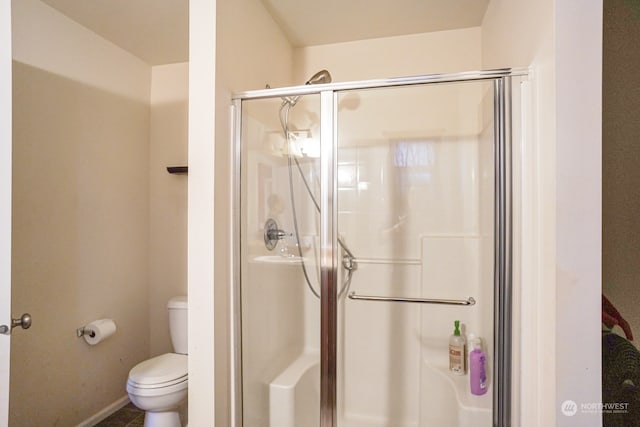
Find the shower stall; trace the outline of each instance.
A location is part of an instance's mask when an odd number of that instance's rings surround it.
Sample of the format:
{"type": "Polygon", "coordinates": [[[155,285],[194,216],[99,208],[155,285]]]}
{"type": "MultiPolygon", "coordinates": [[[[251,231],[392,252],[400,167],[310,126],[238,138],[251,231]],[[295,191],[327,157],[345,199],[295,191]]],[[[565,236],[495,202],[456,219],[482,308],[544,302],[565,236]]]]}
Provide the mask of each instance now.
{"type": "Polygon", "coordinates": [[[512,386],[512,81],[520,73],[508,69],[331,84],[330,74],[323,69],[302,86],[236,93],[233,98],[234,185],[232,363],[232,415],[234,427],[351,427],[510,426],[512,386]],[[463,336],[480,338],[486,357],[486,394],[471,394],[469,372],[459,376],[449,370],[449,340],[455,320],[461,321],[463,336]]]}

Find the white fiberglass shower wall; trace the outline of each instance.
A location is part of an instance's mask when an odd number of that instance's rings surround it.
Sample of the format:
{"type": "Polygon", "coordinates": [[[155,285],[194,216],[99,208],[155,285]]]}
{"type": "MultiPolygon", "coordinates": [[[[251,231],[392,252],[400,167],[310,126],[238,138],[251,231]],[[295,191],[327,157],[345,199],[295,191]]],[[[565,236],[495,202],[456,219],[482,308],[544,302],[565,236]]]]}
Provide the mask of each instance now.
{"type": "Polygon", "coordinates": [[[497,419],[495,396],[502,400],[510,388],[501,383],[502,395],[495,394],[495,336],[497,323],[510,323],[508,310],[495,310],[494,297],[501,302],[496,277],[497,258],[509,255],[496,249],[498,173],[498,135],[504,136],[504,111],[499,108],[497,79],[469,79],[463,74],[456,79],[437,78],[424,84],[383,86],[374,83],[323,85],[331,90],[290,94],[273,89],[238,95],[235,105],[237,169],[235,314],[235,388],[234,416],[236,425],[283,427],[336,425],[340,427],[390,426],[490,426],[497,419]],[[470,394],[469,375],[456,376],[448,370],[448,340],[455,320],[461,320],[463,334],[480,336],[487,356],[488,392],[480,396],[470,394]],[[323,245],[323,227],[335,227],[333,245],[323,245]],[[325,309],[327,291],[333,294],[333,311],[325,309]],[[332,221],[321,217],[328,205],[333,208],[332,221]],[[334,330],[327,332],[327,316],[335,316],[334,330]],[[331,144],[329,164],[320,162],[327,161],[326,144],[331,144]],[[328,257],[333,257],[334,268],[325,268],[328,257]],[[327,348],[333,347],[333,357],[327,361],[327,348]]]}

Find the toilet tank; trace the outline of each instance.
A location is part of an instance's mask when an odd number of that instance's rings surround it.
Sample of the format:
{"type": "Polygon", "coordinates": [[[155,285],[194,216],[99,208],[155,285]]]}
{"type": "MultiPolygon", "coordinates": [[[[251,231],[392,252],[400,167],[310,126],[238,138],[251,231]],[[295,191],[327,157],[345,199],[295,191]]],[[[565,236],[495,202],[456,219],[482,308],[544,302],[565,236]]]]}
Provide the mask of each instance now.
{"type": "Polygon", "coordinates": [[[188,332],[187,319],[187,296],[179,296],[170,299],[167,305],[169,316],[169,324],[170,334],[174,351],[175,353],[184,354],[188,354],[188,341],[187,336],[188,332]]]}

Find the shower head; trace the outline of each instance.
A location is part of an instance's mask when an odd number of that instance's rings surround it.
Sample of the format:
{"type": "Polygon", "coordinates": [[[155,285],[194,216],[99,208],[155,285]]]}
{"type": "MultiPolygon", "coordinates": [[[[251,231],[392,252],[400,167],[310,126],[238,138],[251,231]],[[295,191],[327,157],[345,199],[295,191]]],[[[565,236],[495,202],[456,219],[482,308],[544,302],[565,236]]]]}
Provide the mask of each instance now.
{"type": "Polygon", "coordinates": [[[316,73],[305,83],[306,85],[330,83],[332,81],[330,73],[325,69],[322,70],[316,73]]]}
{"type": "MultiPolygon", "coordinates": [[[[330,83],[332,79],[330,74],[327,70],[323,69],[312,76],[304,85],[309,85],[330,83]]],[[[281,109],[288,104],[289,108],[290,108],[295,106],[300,98],[300,95],[295,96],[281,97],[283,101],[281,109]]]]}

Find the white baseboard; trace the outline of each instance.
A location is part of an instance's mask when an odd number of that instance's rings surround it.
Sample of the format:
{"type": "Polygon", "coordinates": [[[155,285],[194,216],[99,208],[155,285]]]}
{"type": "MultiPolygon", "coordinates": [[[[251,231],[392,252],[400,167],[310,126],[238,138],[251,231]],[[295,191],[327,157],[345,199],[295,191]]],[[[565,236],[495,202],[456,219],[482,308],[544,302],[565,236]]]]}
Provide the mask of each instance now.
{"type": "Polygon", "coordinates": [[[128,395],[126,395],[112,403],[95,414],[87,419],[79,423],[76,427],[92,427],[126,405],[130,402],[128,395]]]}

